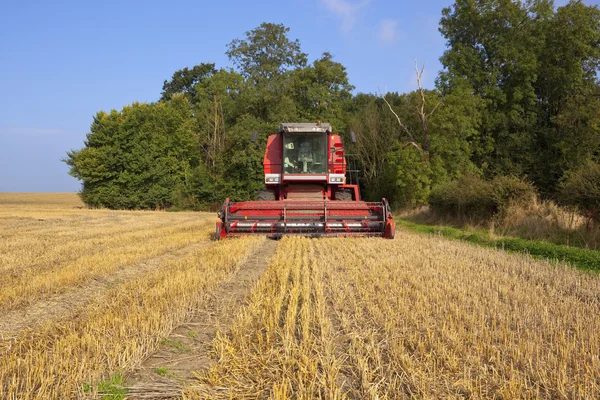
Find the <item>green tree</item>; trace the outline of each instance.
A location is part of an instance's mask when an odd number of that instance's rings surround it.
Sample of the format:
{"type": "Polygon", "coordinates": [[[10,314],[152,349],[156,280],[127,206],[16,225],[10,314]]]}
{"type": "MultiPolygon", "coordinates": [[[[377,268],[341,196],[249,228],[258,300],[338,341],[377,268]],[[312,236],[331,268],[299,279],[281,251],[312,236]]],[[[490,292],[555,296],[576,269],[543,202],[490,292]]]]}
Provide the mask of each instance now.
{"type": "Polygon", "coordinates": [[[229,43],[226,54],[246,79],[248,84],[245,94],[246,104],[250,112],[265,121],[276,122],[286,119],[292,120],[297,117],[294,101],[289,94],[290,81],[289,72],[294,69],[305,67],[307,60],[307,56],[301,49],[299,40],[290,40],[287,35],[290,29],[281,24],[263,23],[259,27],[247,32],[245,40],[235,39],[229,43]]]}
{"type": "Polygon", "coordinates": [[[193,122],[190,117],[191,107],[187,98],[183,95],[175,95],[170,102],[162,102],[149,104],[137,103],[124,107],[121,111],[99,112],[95,117],[83,149],[68,152],[64,161],[71,167],[70,174],[83,182],[81,196],[84,202],[93,207],[100,207],[134,209],[145,209],[166,208],[171,205],[172,192],[180,185],[185,185],[189,170],[198,165],[200,161],[193,138],[193,122]]]}
{"type": "Polygon", "coordinates": [[[559,8],[553,17],[546,24],[546,42],[541,54],[540,70],[536,84],[536,89],[539,100],[537,147],[540,158],[531,176],[545,192],[552,194],[559,180],[567,170],[571,170],[597,156],[600,150],[600,87],[597,74],[600,66],[600,10],[596,7],[589,7],[579,2],[571,2],[565,6],[559,8]]]}
{"type": "Polygon", "coordinates": [[[194,118],[197,128],[197,141],[202,153],[202,157],[206,166],[211,173],[216,173],[219,159],[228,144],[227,137],[228,128],[234,125],[236,120],[243,111],[243,107],[240,103],[246,84],[243,77],[238,73],[231,70],[221,69],[210,77],[197,84],[194,111],[194,118]]]}
{"type": "Polygon", "coordinates": [[[483,108],[479,125],[479,133],[472,144],[473,161],[490,177],[500,174],[508,174],[531,178],[544,195],[554,195],[558,181],[565,171],[597,155],[599,151],[599,88],[597,75],[600,57],[600,13],[597,6],[587,6],[576,0],[556,9],[549,0],[533,0],[525,2],[515,2],[508,0],[459,0],[451,7],[444,9],[440,30],[447,40],[448,48],[441,59],[445,69],[440,75],[438,85],[444,95],[468,88],[473,96],[478,97],[483,108]]]}
{"type": "Polygon", "coordinates": [[[245,40],[235,39],[229,43],[226,54],[229,58],[240,70],[244,76],[257,82],[265,81],[281,75],[288,70],[306,66],[307,55],[301,51],[300,43],[298,39],[292,41],[287,36],[289,29],[282,24],[262,23],[259,27],[247,32],[245,40]]]}
{"type": "Polygon", "coordinates": [[[309,121],[323,120],[329,122],[337,130],[344,132],[348,124],[346,111],[352,98],[352,92],[354,88],[349,82],[346,69],[341,63],[333,61],[333,56],[326,51],[321,57],[305,68],[298,68],[290,73],[291,85],[291,95],[296,105],[300,120],[309,121]]]}
{"type": "Polygon", "coordinates": [[[457,0],[452,7],[446,8],[442,11],[443,16],[440,23],[440,31],[448,41],[448,49],[440,59],[445,68],[440,75],[439,84],[445,94],[450,92],[457,83],[466,79],[474,95],[479,96],[487,106],[481,120],[477,163],[489,175],[503,173],[525,175],[533,165],[534,142],[532,132],[536,126],[536,111],[537,99],[534,86],[538,69],[538,54],[544,43],[544,36],[539,24],[549,18],[552,12],[551,2],[544,0],[535,0],[525,3],[508,0],[457,0]]]}
{"type": "Polygon", "coordinates": [[[587,216],[589,220],[596,222],[600,222],[600,164],[592,161],[588,161],[579,167],[567,172],[560,183],[560,188],[561,200],[566,204],[575,208],[587,216]]]}
{"type": "Polygon", "coordinates": [[[196,96],[196,91],[195,86],[216,73],[215,67],[215,63],[202,63],[190,69],[186,67],[173,73],[173,75],[170,81],[164,80],[163,89],[161,95],[161,100],[169,100],[174,94],[181,93],[188,94],[190,99],[194,99],[196,96]]]}

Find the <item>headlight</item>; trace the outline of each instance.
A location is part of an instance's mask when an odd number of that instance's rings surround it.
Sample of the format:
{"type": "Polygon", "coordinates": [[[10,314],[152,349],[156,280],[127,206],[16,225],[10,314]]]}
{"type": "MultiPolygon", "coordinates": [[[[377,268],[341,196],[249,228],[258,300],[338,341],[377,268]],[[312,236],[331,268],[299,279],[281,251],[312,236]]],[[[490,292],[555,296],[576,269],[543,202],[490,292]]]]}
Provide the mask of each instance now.
{"type": "Polygon", "coordinates": [[[280,176],[277,174],[272,174],[265,176],[265,182],[268,183],[279,183],[280,181],[280,176]]]}

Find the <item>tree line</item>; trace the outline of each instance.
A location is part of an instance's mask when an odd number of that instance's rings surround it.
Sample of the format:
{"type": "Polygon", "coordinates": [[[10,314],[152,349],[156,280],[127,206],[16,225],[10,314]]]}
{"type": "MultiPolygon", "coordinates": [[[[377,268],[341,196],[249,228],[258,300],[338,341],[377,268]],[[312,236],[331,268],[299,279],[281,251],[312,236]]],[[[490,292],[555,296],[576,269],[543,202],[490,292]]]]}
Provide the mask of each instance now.
{"type": "MultiPolygon", "coordinates": [[[[81,197],[89,206],[134,209],[206,209],[222,202],[226,196],[234,200],[253,199],[263,186],[262,158],[268,132],[275,132],[280,122],[327,120],[342,136],[353,130],[358,140],[354,146],[347,142],[348,152],[359,154],[363,196],[373,201],[386,196],[397,208],[428,203],[433,193],[468,175],[489,182],[506,177],[528,182],[544,197],[576,202],[586,201],[600,211],[600,176],[600,134],[600,9],[575,0],[557,9],[551,0],[516,2],[509,0],[458,0],[450,7],[443,9],[439,29],[448,44],[441,58],[442,67],[433,90],[419,89],[409,93],[355,93],[344,66],[326,52],[310,64],[298,40],[289,39],[289,28],[280,24],[264,23],[228,44],[226,53],[234,68],[205,63],[177,71],[163,85],[159,101],[151,103],[133,103],[119,111],[97,112],[82,149],[69,151],[64,160],[70,167],[70,174],[82,181],[81,197]],[[256,145],[249,142],[250,134],[257,130],[263,132],[256,145]],[[582,185],[590,189],[580,194],[582,185]]],[[[424,69],[417,64],[415,73],[419,83],[424,69]]]]}

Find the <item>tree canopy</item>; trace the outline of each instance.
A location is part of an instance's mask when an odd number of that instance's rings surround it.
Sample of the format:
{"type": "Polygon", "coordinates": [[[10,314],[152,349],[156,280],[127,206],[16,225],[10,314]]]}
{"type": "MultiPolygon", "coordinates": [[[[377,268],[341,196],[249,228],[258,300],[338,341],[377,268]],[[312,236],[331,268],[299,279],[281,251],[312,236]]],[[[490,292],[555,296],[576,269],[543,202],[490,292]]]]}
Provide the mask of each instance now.
{"type": "Polygon", "coordinates": [[[385,94],[355,93],[345,67],[327,51],[310,62],[298,39],[289,38],[289,29],[282,24],[264,23],[229,43],[226,53],[234,68],[204,62],[174,72],[170,80],[164,82],[159,102],[147,104],[137,103],[96,115],[82,149],[69,151],[64,161],[71,167],[70,173],[82,181],[81,197],[89,206],[117,208],[210,208],[228,197],[234,200],[253,199],[263,183],[262,157],[267,134],[255,144],[248,142],[252,131],[275,131],[280,121],[328,121],[343,135],[354,130],[359,142],[346,146],[359,156],[364,198],[375,200],[386,197],[396,206],[426,204],[434,187],[444,187],[464,176],[490,179],[511,176],[530,181],[546,197],[558,197],[588,166],[600,162],[600,9],[575,0],[557,9],[550,0],[516,2],[509,0],[459,0],[443,10],[439,28],[447,43],[435,89],[385,94]]]}

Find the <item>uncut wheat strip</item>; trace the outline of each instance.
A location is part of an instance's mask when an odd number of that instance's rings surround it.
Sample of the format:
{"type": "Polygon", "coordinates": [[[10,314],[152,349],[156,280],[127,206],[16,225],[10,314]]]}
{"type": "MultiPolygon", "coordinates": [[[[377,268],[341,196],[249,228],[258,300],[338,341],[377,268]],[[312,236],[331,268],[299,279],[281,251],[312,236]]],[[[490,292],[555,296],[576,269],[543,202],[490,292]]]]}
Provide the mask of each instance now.
{"type": "Polygon", "coordinates": [[[0,204],[4,205],[9,204],[30,204],[36,207],[44,204],[53,205],[60,207],[69,207],[73,205],[83,205],[83,204],[77,193],[71,192],[41,192],[37,193],[27,192],[0,192],[0,204]]]}
{"type": "MultiPolygon", "coordinates": [[[[348,285],[345,280],[332,277],[332,270],[351,264],[364,269],[368,260],[376,258],[384,249],[378,246],[376,241],[370,240],[366,243],[372,243],[376,246],[356,246],[364,242],[353,239],[344,239],[343,241],[331,240],[319,241],[316,246],[320,259],[331,260],[324,270],[324,284],[328,289],[328,301],[330,308],[330,320],[336,323],[338,332],[335,333],[345,339],[346,346],[342,349],[335,349],[337,358],[348,382],[344,385],[344,394],[350,398],[387,398],[389,397],[380,391],[372,390],[381,384],[382,377],[381,372],[376,366],[370,364],[368,359],[353,351],[359,332],[349,326],[346,315],[337,313],[338,302],[353,301],[354,297],[340,297],[341,294],[348,295],[358,289],[353,285],[348,285]],[[345,257],[340,257],[342,252],[345,257]],[[343,290],[339,290],[340,286],[343,290]]],[[[370,321],[364,321],[366,332],[372,325],[370,321]]],[[[351,309],[360,312],[362,311],[357,304],[351,309]]]]}
{"type": "Polygon", "coordinates": [[[214,356],[219,362],[212,365],[209,369],[198,374],[199,383],[189,386],[183,398],[228,398],[232,395],[236,398],[246,398],[244,394],[251,393],[255,397],[267,395],[263,386],[264,374],[247,379],[246,372],[253,372],[256,365],[271,366],[276,357],[270,349],[277,339],[279,320],[286,312],[286,305],[289,299],[287,285],[291,285],[292,267],[290,263],[286,263],[285,259],[294,259],[294,243],[283,239],[266,272],[251,293],[247,306],[236,316],[236,320],[227,335],[218,333],[213,343],[214,356]],[[222,374],[224,369],[231,371],[231,376],[222,374]],[[254,353],[254,357],[247,358],[249,353],[254,353]]]}
{"type": "Polygon", "coordinates": [[[310,241],[310,247],[307,261],[312,283],[310,297],[314,302],[311,307],[316,323],[311,331],[317,338],[318,347],[316,353],[320,355],[323,371],[321,385],[324,389],[325,398],[332,399],[346,399],[349,392],[348,384],[348,378],[342,371],[347,357],[340,347],[339,332],[334,328],[329,301],[328,289],[324,273],[330,268],[330,260],[322,256],[318,249],[318,241],[310,241]]]}
{"type": "Polygon", "coordinates": [[[116,372],[130,370],[158,346],[161,340],[176,326],[184,322],[203,299],[206,291],[215,286],[233,272],[244,258],[259,243],[254,237],[232,241],[224,241],[177,261],[140,279],[110,291],[105,298],[105,302],[89,306],[78,319],[62,324],[53,324],[23,334],[17,341],[0,359],[0,395],[11,396],[19,394],[20,398],[41,398],[82,397],[82,384],[89,381],[93,387],[95,382],[116,372]]]}
{"type": "Polygon", "coordinates": [[[167,221],[176,222],[214,217],[213,213],[176,213],[129,211],[109,211],[86,210],[73,213],[66,212],[44,215],[42,212],[38,218],[26,217],[19,217],[11,215],[0,217],[0,237],[4,239],[17,238],[21,236],[36,236],[59,237],[63,236],[88,237],[94,236],[94,230],[109,229],[126,229],[128,225],[132,225],[167,221]]]}
{"type": "Polygon", "coordinates": [[[19,250],[14,250],[8,254],[0,255],[0,271],[8,278],[0,282],[0,287],[13,285],[20,280],[27,280],[30,275],[37,275],[46,271],[61,269],[62,264],[75,261],[80,258],[89,257],[101,252],[115,250],[135,242],[145,241],[168,235],[179,231],[196,227],[208,226],[213,222],[209,219],[194,221],[188,221],[180,223],[163,223],[157,226],[132,226],[127,230],[113,234],[108,233],[91,239],[76,239],[71,241],[59,239],[47,240],[40,238],[35,246],[27,246],[19,250]]]}
{"type": "MultiPolygon", "coordinates": [[[[4,221],[0,224],[3,240],[0,244],[0,254],[11,253],[28,247],[33,244],[38,245],[52,244],[75,239],[80,240],[97,238],[102,236],[123,233],[141,227],[154,225],[160,223],[160,219],[140,218],[103,218],[71,218],[67,221],[46,220],[42,221],[37,221],[28,230],[20,227],[12,227],[4,221]]],[[[161,222],[174,222],[164,218],[161,222]]]]}
{"type": "MultiPolygon", "coordinates": [[[[81,284],[90,279],[108,274],[124,268],[129,265],[151,258],[172,250],[182,248],[195,241],[202,240],[198,235],[198,227],[193,225],[180,231],[154,238],[141,242],[133,242],[123,247],[119,248],[119,252],[102,253],[81,257],[73,262],[62,265],[56,270],[52,269],[33,276],[26,280],[20,280],[11,286],[5,287],[0,293],[0,309],[9,310],[62,291],[66,288],[77,284],[81,284]]],[[[203,239],[207,240],[211,233],[207,233],[203,239]]]]}
{"type": "Polygon", "coordinates": [[[339,364],[334,358],[334,343],[325,313],[323,287],[320,278],[322,265],[315,265],[315,255],[310,240],[303,238],[285,238],[281,243],[266,273],[252,292],[247,307],[238,314],[237,319],[230,329],[228,335],[219,335],[213,342],[216,363],[208,370],[198,374],[198,382],[186,388],[184,398],[188,399],[209,398],[271,398],[275,399],[294,398],[344,398],[336,384],[339,364]]]}
{"type": "Polygon", "coordinates": [[[0,208],[0,237],[3,241],[14,240],[25,237],[44,237],[50,239],[64,237],[94,237],[93,230],[125,228],[129,225],[148,223],[155,223],[152,221],[168,221],[175,222],[214,217],[213,213],[173,213],[138,211],[81,210],[74,212],[60,210],[47,212],[43,210],[39,210],[36,216],[18,216],[18,210],[10,210],[2,214],[0,208]]]}
{"type": "MultiPolygon", "coordinates": [[[[399,277],[402,281],[402,286],[393,289],[400,290],[404,287],[410,287],[414,286],[414,282],[411,282],[411,285],[407,285],[406,280],[410,280],[412,275],[412,277],[417,277],[425,275],[429,275],[423,273],[423,265],[420,265],[419,268],[416,268],[408,274],[399,277]]],[[[389,276],[384,276],[380,282],[376,280],[378,274],[381,275],[381,269],[377,269],[377,275],[374,276],[364,272],[364,268],[360,271],[358,271],[359,267],[357,265],[357,269],[356,274],[360,273],[362,277],[365,277],[365,280],[375,280],[371,286],[378,285],[382,285],[383,288],[388,282],[390,278],[389,276]]],[[[436,293],[440,291],[430,290],[429,291],[426,296],[423,296],[424,300],[428,302],[429,304],[433,303],[433,307],[437,307],[431,310],[432,315],[439,314],[444,311],[439,309],[440,302],[433,301],[436,293]]],[[[373,301],[373,299],[369,298],[368,301],[364,301],[364,303],[367,307],[372,304],[374,308],[370,311],[376,316],[378,307],[380,308],[386,302],[385,298],[380,299],[381,303],[379,305],[377,300],[373,301]]],[[[443,271],[445,265],[448,266],[448,254],[444,254],[443,251],[441,254],[444,255],[439,261],[438,265],[435,265],[435,269],[442,269],[443,271]]],[[[444,287],[444,293],[447,293],[449,287],[457,282],[461,282],[460,275],[451,275],[448,282],[449,286],[444,287]]],[[[415,258],[415,252],[408,248],[397,249],[393,254],[402,254],[401,251],[405,254],[409,254],[413,258],[415,258]]],[[[431,279],[433,278],[437,272],[434,269],[430,275],[424,277],[425,282],[435,282],[435,279],[431,279]]],[[[455,307],[455,309],[463,309],[465,305],[469,303],[464,301],[469,299],[465,297],[461,301],[460,307],[455,307]]],[[[460,271],[460,264],[455,264],[450,267],[450,271],[460,271]]],[[[479,296],[475,295],[474,298],[485,298],[486,290],[480,289],[483,291],[479,293],[479,296]]],[[[495,264],[492,268],[488,265],[485,269],[494,271],[496,266],[495,264]]],[[[468,255],[471,253],[465,253],[464,255],[460,255],[460,257],[463,257],[468,260],[468,255]]],[[[414,309],[409,313],[406,315],[409,317],[414,314],[415,310],[414,309]]],[[[433,254],[439,254],[439,249],[435,249],[435,251],[430,252],[433,254]]],[[[357,287],[368,286],[366,283],[362,283],[356,286],[359,286],[357,287]]],[[[509,257],[511,263],[515,261],[514,257],[509,257]]],[[[487,277],[483,279],[483,281],[494,280],[487,277]]],[[[531,260],[526,260],[527,266],[531,264],[531,260]]],[[[475,275],[480,275],[482,271],[476,270],[477,271],[475,275]]],[[[544,265],[537,265],[537,268],[544,268],[544,265]]],[[[467,307],[466,312],[462,314],[464,315],[468,314],[469,311],[467,307]]],[[[457,249],[453,246],[451,250],[455,252],[457,249]]],[[[520,301],[526,301],[530,300],[530,298],[526,298],[520,301]]],[[[575,323],[580,327],[584,323],[575,323]]],[[[573,298],[580,299],[580,296],[573,296],[573,298]]],[[[381,265],[382,260],[376,260],[381,265]]],[[[469,283],[475,282],[472,278],[469,283]]],[[[421,324],[426,321],[417,321],[421,324]]],[[[550,273],[552,276],[553,271],[551,268],[550,273]]],[[[576,279],[580,279],[575,273],[576,279]]],[[[413,298],[415,299],[419,299],[419,296],[413,298]]],[[[422,248],[422,243],[418,245],[422,248]]],[[[418,244],[413,242],[411,245],[418,244]]],[[[501,259],[504,255],[500,254],[501,259]]],[[[447,296],[444,300],[448,301],[447,296]]],[[[485,289],[485,285],[481,287],[485,289]]],[[[342,300],[339,304],[343,304],[342,300]]],[[[472,255],[477,256],[477,253],[472,255]]],[[[406,240],[408,238],[402,238],[406,240]]],[[[388,253],[386,250],[384,253],[388,253]]],[[[347,275],[348,271],[345,272],[347,275]]],[[[585,305],[585,302],[582,303],[585,305]]],[[[417,309],[418,312],[418,306],[417,309]]]]}
{"type": "MultiPolygon", "coordinates": [[[[161,213],[147,214],[136,213],[120,214],[93,218],[69,219],[63,224],[53,220],[46,220],[37,223],[36,229],[23,229],[7,227],[5,221],[0,221],[0,235],[3,240],[0,244],[0,254],[11,253],[27,248],[53,245],[72,240],[83,240],[115,235],[146,227],[153,227],[161,228],[166,227],[170,224],[174,225],[211,218],[211,215],[205,215],[185,218],[177,217],[172,217],[168,214],[161,213]]],[[[46,251],[42,247],[39,251],[46,251]]]]}

